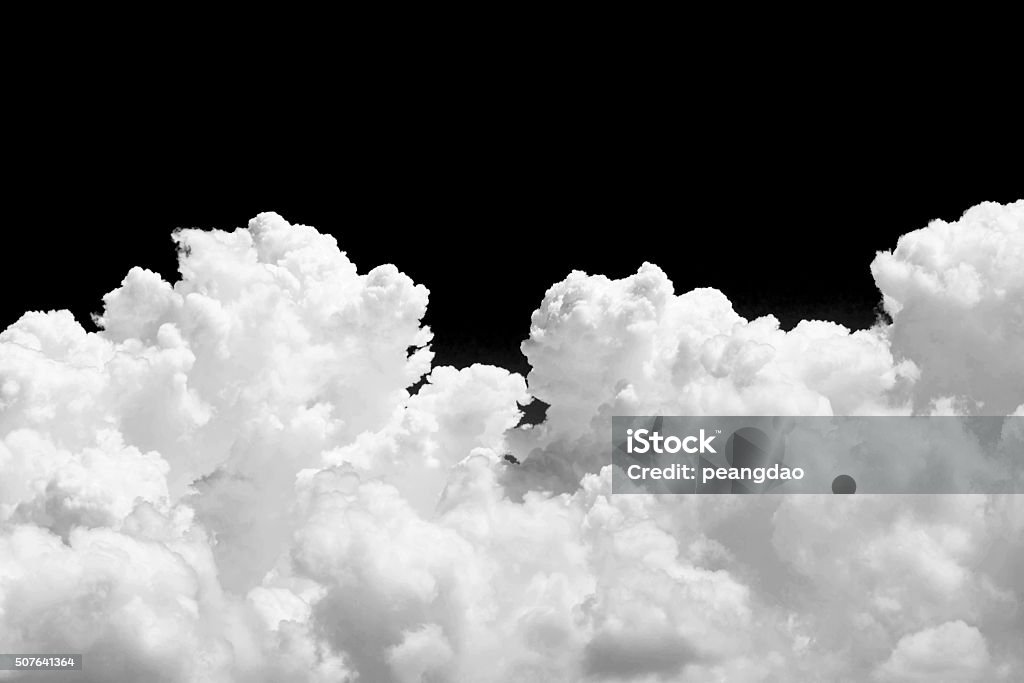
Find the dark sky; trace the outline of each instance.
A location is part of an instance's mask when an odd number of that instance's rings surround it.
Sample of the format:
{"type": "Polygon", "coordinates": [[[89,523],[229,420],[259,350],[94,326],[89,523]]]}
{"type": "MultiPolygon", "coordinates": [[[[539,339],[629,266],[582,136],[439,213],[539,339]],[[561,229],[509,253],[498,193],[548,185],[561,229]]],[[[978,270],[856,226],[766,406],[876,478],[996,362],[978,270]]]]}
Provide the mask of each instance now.
{"type": "Polygon", "coordinates": [[[440,363],[492,362],[521,371],[527,369],[518,349],[547,287],[577,268],[620,278],[648,259],[664,267],[680,292],[701,285],[721,288],[746,317],[774,312],[787,327],[804,317],[826,318],[856,327],[872,324],[878,300],[868,267],[877,250],[893,247],[898,236],[937,217],[952,220],[980,200],[1010,201],[1024,196],[1018,141],[971,140],[954,145],[938,137],[825,125],[816,127],[782,116],[745,127],[743,117],[686,126],[673,117],[620,119],[507,111],[500,115],[486,108],[453,116],[377,117],[371,112],[343,125],[321,121],[275,129],[273,119],[190,116],[191,126],[154,127],[95,115],[57,126],[43,118],[7,141],[10,165],[19,171],[8,183],[0,324],[6,326],[27,309],[70,308],[83,323],[133,264],[176,277],[171,231],[178,226],[236,228],[264,209],[333,233],[362,271],[389,261],[432,291],[428,315],[440,363]]]}

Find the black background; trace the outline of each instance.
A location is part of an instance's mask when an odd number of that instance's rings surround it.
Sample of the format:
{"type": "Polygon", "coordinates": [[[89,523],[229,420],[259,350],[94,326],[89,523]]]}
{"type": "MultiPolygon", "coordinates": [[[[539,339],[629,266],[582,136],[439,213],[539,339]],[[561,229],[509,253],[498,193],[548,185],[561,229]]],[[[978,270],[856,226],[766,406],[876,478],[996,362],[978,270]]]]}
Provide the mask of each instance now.
{"type": "Polygon", "coordinates": [[[666,270],[679,292],[700,286],[718,287],[748,317],[774,312],[787,328],[803,318],[820,318],[864,328],[874,321],[879,300],[868,267],[876,251],[894,247],[898,236],[937,218],[953,220],[980,200],[1009,202],[1024,196],[1020,142],[1015,130],[969,124],[953,116],[931,121],[928,107],[844,98],[773,101],[749,92],[726,99],[717,93],[653,99],[607,92],[583,98],[573,92],[480,90],[468,87],[373,96],[338,89],[333,99],[312,101],[300,92],[239,96],[234,104],[208,105],[202,94],[172,103],[156,95],[114,102],[73,90],[18,107],[18,124],[6,131],[7,207],[0,286],[3,298],[0,326],[10,324],[25,310],[69,308],[84,325],[133,264],[176,278],[176,259],[169,233],[176,227],[236,228],[262,210],[333,233],[362,273],[383,262],[392,262],[431,292],[428,314],[440,363],[490,362],[524,372],[528,368],[518,349],[546,289],[575,268],[621,278],[649,259],[666,270]]]}

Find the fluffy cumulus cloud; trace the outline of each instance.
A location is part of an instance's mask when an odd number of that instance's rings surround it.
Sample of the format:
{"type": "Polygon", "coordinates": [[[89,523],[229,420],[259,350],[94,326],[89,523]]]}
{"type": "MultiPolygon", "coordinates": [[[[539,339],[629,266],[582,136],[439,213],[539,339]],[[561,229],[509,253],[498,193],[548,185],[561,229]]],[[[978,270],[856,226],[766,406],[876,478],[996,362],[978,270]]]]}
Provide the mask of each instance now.
{"type": "MultiPolygon", "coordinates": [[[[611,496],[607,448],[612,414],[743,415],[1024,414],[1024,202],[974,206],[957,223],[933,222],[877,256],[871,268],[892,321],[858,332],[827,321],[805,321],[786,332],[772,316],[747,321],[713,288],[677,293],[663,270],[650,263],[621,281],[577,271],[548,289],[522,348],[532,369],[526,378],[491,366],[432,367],[431,332],[421,324],[429,293],[391,265],[361,273],[330,236],[265,213],[234,232],[179,230],[180,279],[173,284],[137,267],[105,299],[98,332],[86,332],[68,312],[28,313],[0,335],[0,642],[5,652],[82,652],[82,681],[396,681],[401,682],[624,681],[1019,680],[1024,671],[1019,642],[1024,633],[1024,504],[1015,496],[706,496],[611,496]],[[535,397],[551,404],[543,424],[519,427],[520,406],[535,397]]],[[[37,672],[31,680],[64,680],[37,672]]]]}
{"type": "Polygon", "coordinates": [[[1022,403],[1020,389],[1024,382],[1024,282],[1024,201],[1005,206],[987,202],[970,209],[955,224],[937,220],[927,227],[902,236],[893,252],[880,253],[872,265],[872,272],[883,295],[884,308],[893,318],[888,337],[895,353],[916,359],[923,371],[914,393],[918,404],[929,401],[938,393],[957,397],[990,414],[1006,414],[1022,403]]]}

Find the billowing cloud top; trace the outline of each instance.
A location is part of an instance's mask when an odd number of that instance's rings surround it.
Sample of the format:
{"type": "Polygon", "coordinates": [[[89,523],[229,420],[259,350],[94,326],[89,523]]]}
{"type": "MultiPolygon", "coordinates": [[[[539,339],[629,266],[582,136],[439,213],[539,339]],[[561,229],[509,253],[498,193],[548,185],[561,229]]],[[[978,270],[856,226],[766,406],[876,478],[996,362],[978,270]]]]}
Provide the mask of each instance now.
{"type": "Polygon", "coordinates": [[[1024,632],[1024,507],[1015,496],[731,497],[611,496],[607,448],[612,414],[1024,414],[1024,202],[974,206],[957,223],[933,222],[877,256],[871,268],[892,321],[856,332],[826,321],[805,321],[785,332],[774,317],[744,320],[717,289],[676,293],[665,272],[649,263],[622,281],[576,272],[550,288],[535,314],[523,350],[532,368],[527,378],[490,366],[431,368],[426,289],[387,264],[361,275],[331,237],[266,213],[234,232],[179,230],[181,280],[173,284],[137,267],[105,298],[99,333],[86,332],[68,312],[28,313],[0,335],[0,643],[5,652],[82,652],[81,681],[635,681],[1019,680],[1024,671],[1019,642],[1024,632]],[[551,404],[544,424],[517,428],[521,405],[535,397],[551,404]]]}

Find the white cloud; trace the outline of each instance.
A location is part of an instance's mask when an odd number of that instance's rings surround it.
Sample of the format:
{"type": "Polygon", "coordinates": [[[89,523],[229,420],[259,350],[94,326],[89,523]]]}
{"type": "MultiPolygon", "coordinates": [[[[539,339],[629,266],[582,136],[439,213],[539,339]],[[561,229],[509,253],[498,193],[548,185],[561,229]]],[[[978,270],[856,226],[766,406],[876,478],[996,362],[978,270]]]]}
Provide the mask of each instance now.
{"type": "Polygon", "coordinates": [[[976,681],[988,679],[991,675],[989,671],[989,654],[985,640],[979,630],[959,620],[955,620],[901,637],[890,657],[876,671],[876,678],[887,681],[976,681]]]}
{"type": "Polygon", "coordinates": [[[1006,206],[987,202],[969,209],[960,220],[952,223],[939,220],[901,237],[894,251],[879,253],[872,264],[872,272],[883,295],[885,308],[895,319],[888,333],[895,355],[913,360],[922,373],[914,395],[920,405],[944,395],[958,396],[979,405],[981,414],[1008,414],[1023,401],[1024,374],[1024,270],[1024,199],[1006,206]]]}
{"type": "Polygon", "coordinates": [[[929,673],[951,680],[1012,679],[1024,670],[1020,654],[1024,506],[1012,496],[825,497],[611,496],[606,447],[612,414],[907,414],[912,411],[1023,410],[1021,202],[977,207],[956,224],[937,223],[905,237],[893,253],[879,255],[872,268],[895,322],[855,333],[831,322],[805,321],[786,333],[772,316],[747,321],[713,288],[676,294],[665,273],[650,263],[622,281],[576,272],[547,291],[523,348],[532,368],[527,379],[494,367],[431,368],[425,289],[388,265],[361,275],[331,237],[265,213],[235,232],[181,230],[181,279],[172,285],[140,268],[105,298],[101,333],[86,333],[67,312],[29,313],[0,335],[0,637],[7,651],[84,652],[83,681],[261,681],[495,681],[917,680],[929,673]],[[544,425],[513,428],[531,394],[552,404],[544,425]],[[425,375],[427,382],[414,397],[406,389],[425,375]]]}

